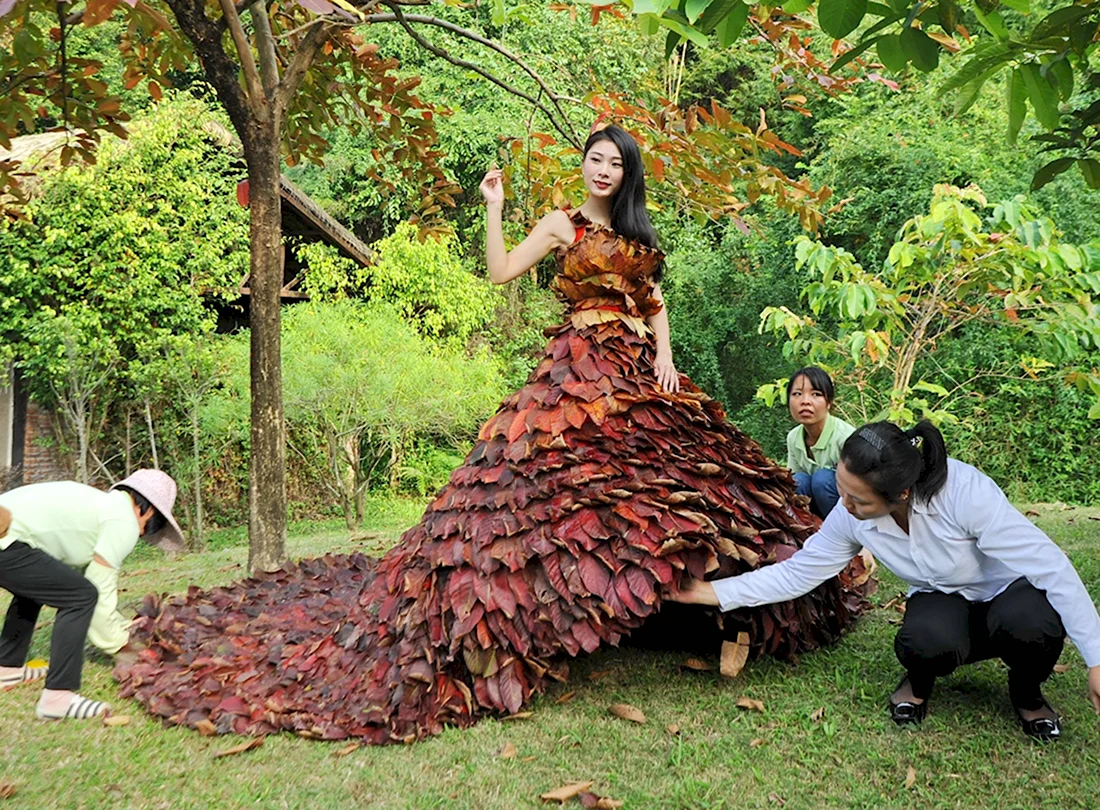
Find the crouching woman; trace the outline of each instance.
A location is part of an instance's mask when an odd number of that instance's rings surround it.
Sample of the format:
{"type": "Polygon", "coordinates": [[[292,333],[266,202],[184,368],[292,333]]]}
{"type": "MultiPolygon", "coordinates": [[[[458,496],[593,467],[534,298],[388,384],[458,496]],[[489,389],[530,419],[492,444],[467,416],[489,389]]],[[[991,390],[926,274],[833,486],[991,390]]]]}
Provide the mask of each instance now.
{"type": "Polygon", "coordinates": [[[175,481],[158,470],[139,470],[106,493],[73,481],[32,484],[0,495],[0,587],[13,595],[0,636],[0,690],[37,682],[45,684],[35,714],[42,719],[88,719],[106,714],[110,708],[105,703],[79,696],[85,641],[112,655],[127,646],[129,621],[116,611],[119,569],[141,536],[165,550],[183,550],[182,535],[172,513],[176,495],[175,481]],[[49,666],[27,666],[26,661],[41,606],[57,608],[51,639],[49,666]]]}
{"type": "Polygon", "coordinates": [[[863,545],[879,562],[910,585],[905,618],[895,638],[895,652],[906,673],[889,700],[890,715],[899,724],[919,723],[926,715],[935,680],[964,664],[996,657],[1008,664],[1008,696],[1026,735],[1048,742],[1061,736],[1060,719],[1039,690],[1059,658],[1066,635],[1076,644],[1088,667],[1089,698],[1100,713],[1100,615],[1066,554],[1010,504],[998,485],[974,467],[947,457],[941,432],[925,421],[906,432],[886,421],[860,427],[843,445],[837,471],[837,483],[843,509],[834,509],[804,547],[784,561],[754,572],[711,582],[692,580],[668,598],[685,603],[718,606],[724,611],[798,598],[841,571],[863,545]]]}

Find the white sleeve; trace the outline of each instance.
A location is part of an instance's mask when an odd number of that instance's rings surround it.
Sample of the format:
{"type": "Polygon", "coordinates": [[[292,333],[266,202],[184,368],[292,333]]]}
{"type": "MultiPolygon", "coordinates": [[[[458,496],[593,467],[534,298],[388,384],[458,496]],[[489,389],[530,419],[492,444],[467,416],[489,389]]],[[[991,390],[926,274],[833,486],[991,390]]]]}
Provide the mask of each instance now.
{"type": "Polygon", "coordinates": [[[802,596],[840,572],[860,550],[862,544],[855,539],[850,515],[843,509],[834,509],[816,533],[807,540],[803,547],[786,560],[748,573],[711,582],[723,611],[775,603],[802,596]]]}
{"type": "Polygon", "coordinates": [[[962,517],[960,524],[975,537],[980,550],[1028,580],[1034,587],[1045,592],[1051,605],[1059,615],[1067,634],[1077,647],[1089,667],[1100,665],[1100,618],[1092,599],[1067,556],[1053,541],[1015,508],[996,484],[986,475],[979,473],[956,496],[956,513],[962,517]]]}

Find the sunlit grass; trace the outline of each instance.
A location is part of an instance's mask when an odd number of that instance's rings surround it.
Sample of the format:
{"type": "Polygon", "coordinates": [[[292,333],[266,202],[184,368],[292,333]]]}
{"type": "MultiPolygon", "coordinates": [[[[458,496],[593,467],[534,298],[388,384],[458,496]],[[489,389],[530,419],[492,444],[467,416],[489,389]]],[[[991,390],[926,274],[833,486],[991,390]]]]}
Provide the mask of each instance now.
{"type": "MultiPolygon", "coordinates": [[[[778,808],[906,808],[1095,808],[1100,794],[1100,721],[1085,700],[1085,669],[1071,645],[1061,659],[1071,670],[1053,677],[1045,692],[1066,718],[1065,739],[1053,746],[1035,745],[1019,732],[1006,699],[1004,668],[995,661],[968,667],[939,685],[928,718],[919,733],[896,729],[885,714],[885,700],[900,674],[891,649],[897,612],[877,607],[836,646],[790,662],[754,661],[735,681],[680,669],[683,654],[630,649],[608,650],[574,663],[569,685],[557,685],[533,703],[529,720],[486,720],[468,731],[449,730],[436,739],[407,747],[365,748],[340,758],[341,743],[316,743],[284,735],[267,739],[262,748],[216,761],[212,754],[241,741],[234,737],[208,738],[177,728],[164,728],[131,702],[119,700],[105,659],[92,659],[85,667],[85,694],[112,701],[132,722],[118,729],[79,723],[40,724],[33,719],[34,688],[0,694],[0,727],[6,748],[0,760],[0,779],[14,784],[17,793],[0,806],[35,808],[374,808],[514,808],[543,806],[539,794],[572,780],[595,780],[595,792],[622,800],[628,808],[778,808]],[[648,715],[645,725],[630,724],[606,713],[608,704],[627,702],[648,715]],[[747,712],[734,706],[741,695],[764,701],[765,713],[747,712]],[[516,747],[515,757],[498,756],[507,742],[516,747]],[[555,701],[572,690],[577,696],[561,704],[555,701]],[[906,788],[909,766],[917,780],[906,788]]],[[[246,556],[243,532],[216,533],[209,552],[169,561],[146,549],[126,564],[123,600],[136,601],[144,593],[226,583],[241,576],[246,556]]],[[[422,502],[382,502],[370,511],[369,530],[351,534],[339,522],[292,526],[290,553],[296,557],[363,547],[376,554],[418,518],[422,502]]],[[[1039,507],[1037,520],[1072,556],[1093,594],[1100,593],[1100,519],[1100,510],[1039,507]]],[[[875,601],[880,607],[901,590],[897,580],[885,575],[875,601]]],[[[49,631],[44,627],[35,639],[34,655],[46,656],[49,631]]]]}

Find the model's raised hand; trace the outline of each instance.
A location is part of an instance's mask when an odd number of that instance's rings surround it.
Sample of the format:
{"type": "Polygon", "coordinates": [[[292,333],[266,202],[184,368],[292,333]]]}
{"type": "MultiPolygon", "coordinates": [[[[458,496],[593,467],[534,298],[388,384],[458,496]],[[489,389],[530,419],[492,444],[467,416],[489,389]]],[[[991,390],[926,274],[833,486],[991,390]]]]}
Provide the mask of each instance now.
{"type": "Polygon", "coordinates": [[[494,168],[488,171],[479,185],[479,189],[488,205],[498,205],[503,204],[504,199],[503,176],[502,170],[494,168]]]}

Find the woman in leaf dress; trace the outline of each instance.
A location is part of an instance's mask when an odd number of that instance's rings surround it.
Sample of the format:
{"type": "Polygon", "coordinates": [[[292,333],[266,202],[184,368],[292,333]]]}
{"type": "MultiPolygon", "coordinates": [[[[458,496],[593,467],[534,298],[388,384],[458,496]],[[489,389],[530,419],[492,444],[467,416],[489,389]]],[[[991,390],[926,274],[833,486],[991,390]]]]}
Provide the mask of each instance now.
{"type": "MultiPolygon", "coordinates": [[[[375,744],[416,740],[450,725],[467,726],[485,712],[515,712],[550,679],[566,678],[565,658],[618,642],[656,613],[666,592],[686,577],[730,576],[791,556],[818,525],[795,492],[791,474],[765,457],[758,445],[725,420],[721,407],[675,371],[659,284],[663,258],[645,210],[645,188],[639,149],[629,134],[614,126],[593,133],[584,149],[583,174],[589,196],[578,209],[550,213],[509,253],[501,233],[502,176],[490,170],[480,187],[488,205],[487,261],[492,280],[506,283],[554,251],[560,270],[552,285],[569,307],[564,322],[547,330],[549,346],[524,387],[507,398],[480,431],[479,441],[414,527],[378,561],[359,555],[308,560],[236,585],[166,601],[147,598],[134,631],[150,643],[139,659],[115,671],[125,688],[159,716],[206,731],[261,734],[283,729],[325,739],[359,738],[375,744]]],[[[861,606],[860,580],[850,571],[794,601],[726,615],[723,632],[746,641],[750,653],[788,656],[836,639],[861,606]]]]}

